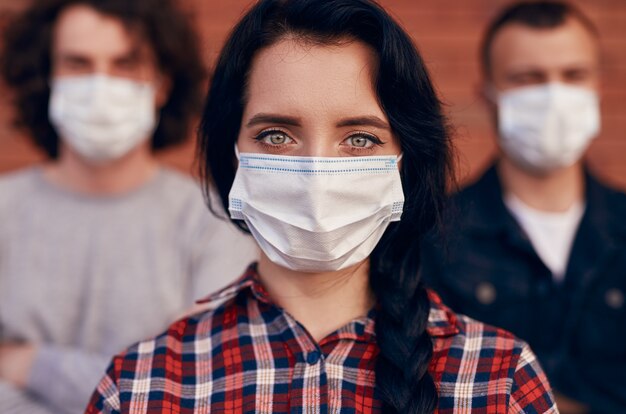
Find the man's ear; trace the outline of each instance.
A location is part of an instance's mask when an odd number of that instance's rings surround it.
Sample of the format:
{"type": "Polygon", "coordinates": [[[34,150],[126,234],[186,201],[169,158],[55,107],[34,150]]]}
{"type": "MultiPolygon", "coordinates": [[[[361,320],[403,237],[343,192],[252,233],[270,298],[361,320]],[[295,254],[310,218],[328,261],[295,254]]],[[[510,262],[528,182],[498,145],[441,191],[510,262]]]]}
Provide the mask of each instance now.
{"type": "Polygon", "coordinates": [[[157,110],[160,110],[167,102],[170,96],[173,84],[172,77],[168,74],[163,74],[159,77],[159,81],[157,85],[156,96],[156,102],[157,110]]]}
{"type": "Polygon", "coordinates": [[[484,106],[488,113],[493,125],[497,125],[498,113],[498,104],[497,106],[498,98],[498,91],[490,80],[483,77],[475,86],[475,95],[478,99],[484,106]]]}
{"type": "Polygon", "coordinates": [[[475,95],[487,108],[490,112],[497,109],[497,91],[493,85],[489,80],[482,78],[475,86],[475,95]]]}

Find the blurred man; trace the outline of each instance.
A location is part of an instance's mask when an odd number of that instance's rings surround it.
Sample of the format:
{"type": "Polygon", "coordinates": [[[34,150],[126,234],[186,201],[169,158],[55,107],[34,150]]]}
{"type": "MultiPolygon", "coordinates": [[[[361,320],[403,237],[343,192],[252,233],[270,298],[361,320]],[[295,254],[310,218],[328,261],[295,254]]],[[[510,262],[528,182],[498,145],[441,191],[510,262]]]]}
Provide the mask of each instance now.
{"type": "Polygon", "coordinates": [[[50,158],[50,163],[0,177],[0,412],[81,412],[112,355],[138,340],[159,333],[198,299],[237,277],[255,257],[254,243],[208,212],[199,187],[189,178],[158,165],[152,152],[185,141],[200,100],[204,73],[196,40],[181,13],[165,0],[40,0],[9,26],[5,38],[3,74],[7,84],[14,89],[19,119],[50,158]]]}
{"type": "Polygon", "coordinates": [[[423,256],[424,276],[455,310],[511,331],[528,341],[539,357],[557,394],[559,407],[563,413],[592,412],[613,413],[626,411],[626,308],[624,298],[626,290],[626,195],[606,187],[590,174],[583,162],[584,152],[600,128],[599,97],[599,48],[596,30],[588,19],[577,10],[563,2],[541,2],[518,3],[504,11],[487,30],[482,49],[483,91],[497,125],[500,154],[496,162],[478,181],[455,196],[454,210],[445,237],[426,246],[423,256]]]}

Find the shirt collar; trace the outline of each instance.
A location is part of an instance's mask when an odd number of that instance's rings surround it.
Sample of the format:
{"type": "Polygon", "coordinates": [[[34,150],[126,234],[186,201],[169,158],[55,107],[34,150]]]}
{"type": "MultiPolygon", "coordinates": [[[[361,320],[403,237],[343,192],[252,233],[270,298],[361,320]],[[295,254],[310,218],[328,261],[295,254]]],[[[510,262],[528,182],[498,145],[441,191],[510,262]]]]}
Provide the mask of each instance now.
{"type": "MultiPolygon", "coordinates": [[[[520,233],[519,226],[504,204],[502,186],[497,171],[497,164],[494,163],[483,175],[479,180],[461,192],[452,200],[450,213],[453,217],[462,213],[464,215],[463,224],[469,230],[484,234],[508,233],[512,237],[520,233]]],[[[588,221],[599,238],[614,238],[623,239],[626,234],[626,225],[624,225],[624,214],[616,213],[615,202],[617,192],[608,188],[601,183],[585,167],[585,199],[586,207],[581,224],[588,221]]],[[[604,240],[605,244],[612,240],[604,240]]],[[[458,222],[453,219],[449,222],[458,222]]]]}
{"type": "Polygon", "coordinates": [[[619,191],[610,188],[604,185],[596,179],[587,171],[585,171],[586,189],[586,209],[585,213],[588,218],[589,222],[596,231],[605,237],[604,243],[610,243],[614,240],[626,241],[626,196],[619,191]]]}
{"type": "Polygon", "coordinates": [[[428,294],[431,305],[427,329],[430,336],[433,337],[444,337],[456,335],[460,332],[456,315],[451,309],[444,305],[440,297],[433,291],[429,289],[428,294]]]}
{"type": "Polygon", "coordinates": [[[468,229],[474,231],[481,233],[493,234],[509,230],[515,230],[517,226],[513,218],[507,209],[504,203],[503,198],[502,186],[497,173],[496,165],[495,164],[490,167],[478,181],[454,197],[451,202],[451,214],[456,215],[461,214],[461,209],[466,217],[464,222],[468,229]]]}
{"type": "Polygon", "coordinates": [[[248,268],[238,279],[222,289],[203,298],[196,301],[196,303],[202,305],[217,302],[221,303],[237,295],[238,293],[251,288],[255,283],[257,273],[256,270],[256,263],[252,263],[248,268]]]}
{"type": "MultiPolygon", "coordinates": [[[[198,304],[204,304],[215,303],[220,304],[242,292],[249,291],[255,299],[262,303],[269,305],[274,305],[259,278],[255,263],[252,263],[240,278],[225,288],[203,299],[197,301],[198,304]]],[[[444,337],[454,335],[459,332],[456,315],[447,307],[443,304],[441,299],[433,290],[428,290],[428,295],[431,305],[428,322],[427,330],[431,337],[444,337]]],[[[374,307],[367,315],[355,320],[356,325],[356,329],[348,329],[342,328],[337,331],[337,335],[343,339],[358,339],[365,335],[375,337],[374,322],[376,311],[374,307]]]]}

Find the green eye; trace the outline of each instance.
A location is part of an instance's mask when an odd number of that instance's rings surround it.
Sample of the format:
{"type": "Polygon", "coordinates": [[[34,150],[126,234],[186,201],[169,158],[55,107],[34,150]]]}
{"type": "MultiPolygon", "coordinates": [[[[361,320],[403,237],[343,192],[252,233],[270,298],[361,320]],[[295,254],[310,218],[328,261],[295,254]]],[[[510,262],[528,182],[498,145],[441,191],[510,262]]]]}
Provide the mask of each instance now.
{"type": "Polygon", "coordinates": [[[355,147],[359,147],[363,148],[367,147],[370,142],[371,141],[367,138],[362,136],[353,136],[355,137],[350,137],[350,144],[355,147]]]}
{"type": "Polygon", "coordinates": [[[287,140],[287,138],[285,134],[281,133],[273,133],[267,137],[271,144],[277,145],[284,144],[287,140]]]}
{"type": "Polygon", "coordinates": [[[268,145],[279,146],[285,144],[291,143],[293,140],[284,132],[277,130],[267,130],[269,131],[264,131],[255,137],[256,140],[264,144],[268,145]]]}
{"type": "Polygon", "coordinates": [[[376,145],[383,145],[382,141],[372,134],[366,133],[360,132],[362,133],[356,133],[350,136],[344,140],[345,144],[351,147],[361,149],[368,149],[373,147],[376,145]]]}

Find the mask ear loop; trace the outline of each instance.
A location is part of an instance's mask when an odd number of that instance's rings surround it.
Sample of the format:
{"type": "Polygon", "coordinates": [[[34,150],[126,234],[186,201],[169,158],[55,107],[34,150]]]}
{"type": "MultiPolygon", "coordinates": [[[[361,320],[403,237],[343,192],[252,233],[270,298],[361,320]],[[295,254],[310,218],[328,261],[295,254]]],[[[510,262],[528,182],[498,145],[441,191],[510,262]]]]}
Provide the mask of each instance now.
{"type": "Polygon", "coordinates": [[[235,155],[238,161],[240,158],[240,154],[236,143],[235,142],[234,149],[235,155]]]}
{"type": "Polygon", "coordinates": [[[400,164],[400,163],[403,157],[404,153],[402,151],[400,154],[396,156],[396,161],[395,159],[396,167],[400,170],[401,165],[400,164]]]}

